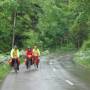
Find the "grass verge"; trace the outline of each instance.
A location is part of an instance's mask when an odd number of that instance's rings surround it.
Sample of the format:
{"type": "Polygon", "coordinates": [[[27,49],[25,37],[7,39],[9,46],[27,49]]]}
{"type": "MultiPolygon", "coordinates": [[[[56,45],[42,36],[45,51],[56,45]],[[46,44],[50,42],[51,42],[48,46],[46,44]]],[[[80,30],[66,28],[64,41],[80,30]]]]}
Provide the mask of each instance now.
{"type": "Polygon", "coordinates": [[[7,64],[1,64],[0,67],[0,81],[1,81],[6,77],[10,70],[11,69],[9,65],[7,64]]]}
{"type": "Polygon", "coordinates": [[[86,51],[80,51],[76,53],[74,57],[74,61],[78,64],[79,64],[85,68],[88,69],[90,69],[90,50],[86,51]]]}

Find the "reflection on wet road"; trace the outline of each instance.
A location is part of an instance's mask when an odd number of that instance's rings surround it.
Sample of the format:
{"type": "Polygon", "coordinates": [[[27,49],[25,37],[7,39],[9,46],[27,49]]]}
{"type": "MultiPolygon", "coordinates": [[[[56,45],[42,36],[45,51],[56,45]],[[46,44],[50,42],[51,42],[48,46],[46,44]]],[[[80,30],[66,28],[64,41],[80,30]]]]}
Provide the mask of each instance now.
{"type": "Polygon", "coordinates": [[[4,82],[2,87],[1,90],[90,90],[90,89],[89,85],[90,81],[89,77],[90,75],[89,71],[87,71],[78,66],[72,61],[72,57],[70,55],[66,55],[64,56],[59,56],[58,58],[46,58],[45,56],[41,57],[41,61],[40,66],[38,70],[35,70],[33,66],[32,67],[30,71],[28,69],[27,71],[24,65],[21,65],[20,68],[20,73],[19,71],[16,75],[14,72],[12,72],[9,74],[4,82]],[[50,60],[49,63],[46,63],[46,60],[48,59],[50,60]]]}

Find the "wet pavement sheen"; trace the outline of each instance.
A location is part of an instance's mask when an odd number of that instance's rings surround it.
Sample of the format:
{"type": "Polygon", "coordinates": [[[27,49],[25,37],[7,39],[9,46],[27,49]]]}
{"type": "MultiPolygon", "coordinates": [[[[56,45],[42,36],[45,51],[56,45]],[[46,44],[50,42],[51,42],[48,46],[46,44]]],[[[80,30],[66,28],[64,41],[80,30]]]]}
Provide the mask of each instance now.
{"type": "Polygon", "coordinates": [[[71,59],[70,61],[71,57],[70,56],[58,57],[58,59],[56,58],[51,58],[49,63],[50,64],[46,63],[47,58],[44,56],[42,57],[41,58],[41,62],[38,70],[35,70],[34,66],[32,66],[30,70],[26,70],[25,65],[21,65],[20,67],[20,71],[17,74],[12,71],[11,72],[7,77],[4,82],[2,86],[1,90],[90,90],[90,85],[89,87],[90,82],[89,75],[90,77],[90,73],[88,71],[86,74],[86,70],[84,70],[76,65],[71,59]]]}

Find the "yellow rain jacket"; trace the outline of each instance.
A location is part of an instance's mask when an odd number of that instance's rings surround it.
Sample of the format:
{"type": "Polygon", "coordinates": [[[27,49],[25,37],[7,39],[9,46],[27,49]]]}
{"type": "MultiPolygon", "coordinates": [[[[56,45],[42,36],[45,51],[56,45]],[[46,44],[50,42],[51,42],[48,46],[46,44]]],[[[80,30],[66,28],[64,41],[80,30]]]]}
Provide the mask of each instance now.
{"type": "Polygon", "coordinates": [[[40,50],[38,49],[33,49],[33,56],[40,56],[40,50]]]}
{"type": "Polygon", "coordinates": [[[19,58],[20,54],[18,49],[14,50],[16,49],[12,49],[11,52],[11,58],[15,58],[15,57],[19,58]]]}

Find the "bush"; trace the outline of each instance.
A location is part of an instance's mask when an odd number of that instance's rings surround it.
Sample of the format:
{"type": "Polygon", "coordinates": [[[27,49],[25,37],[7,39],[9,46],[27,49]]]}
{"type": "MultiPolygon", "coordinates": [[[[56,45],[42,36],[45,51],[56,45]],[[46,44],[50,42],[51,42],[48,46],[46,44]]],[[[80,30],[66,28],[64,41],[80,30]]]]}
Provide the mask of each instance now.
{"type": "Polygon", "coordinates": [[[83,44],[83,45],[81,49],[83,51],[90,50],[90,40],[89,40],[87,41],[83,44]]]}
{"type": "Polygon", "coordinates": [[[74,58],[75,62],[79,63],[79,64],[84,66],[88,68],[90,68],[90,40],[87,41],[86,40],[80,50],[76,53],[74,58]]]}

